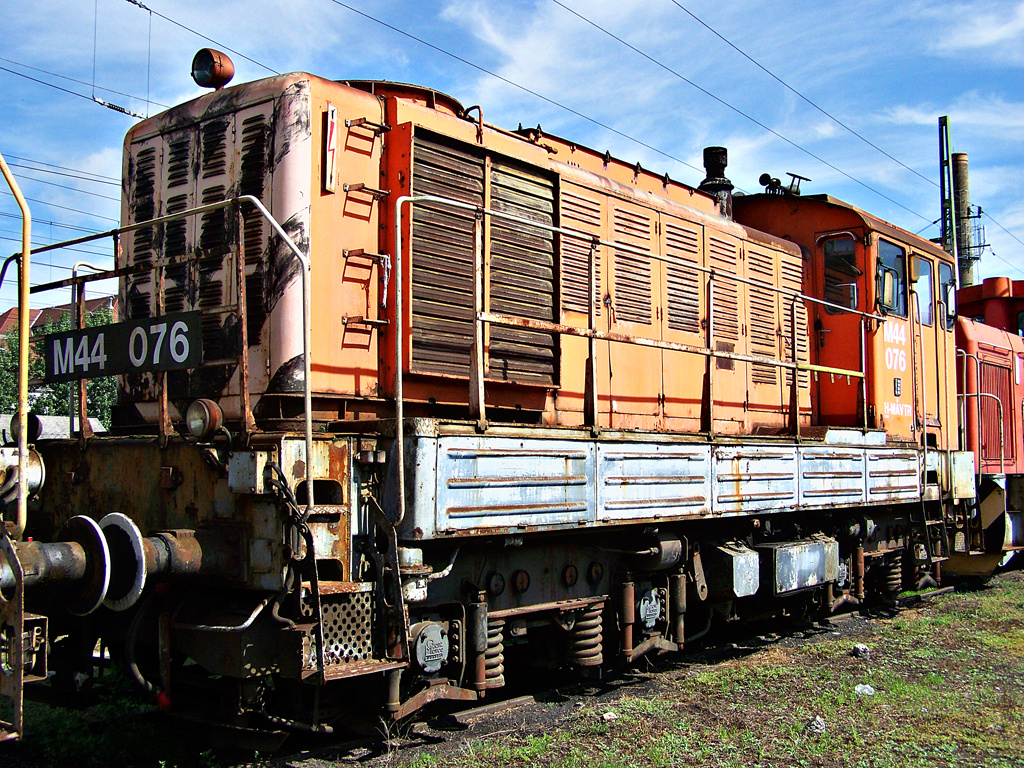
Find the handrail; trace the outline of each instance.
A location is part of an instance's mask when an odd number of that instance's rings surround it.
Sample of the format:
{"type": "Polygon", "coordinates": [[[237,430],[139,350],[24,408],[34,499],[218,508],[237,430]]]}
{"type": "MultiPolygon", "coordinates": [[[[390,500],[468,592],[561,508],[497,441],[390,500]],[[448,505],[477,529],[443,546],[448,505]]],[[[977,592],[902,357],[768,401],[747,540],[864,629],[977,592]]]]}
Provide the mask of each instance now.
{"type": "Polygon", "coordinates": [[[29,348],[29,269],[31,258],[31,213],[15,179],[1,153],[0,156],[0,169],[18,204],[22,214],[22,249],[19,261],[19,353],[18,408],[19,425],[18,436],[18,493],[17,516],[12,538],[19,541],[27,524],[27,499],[28,495],[27,476],[28,386],[29,348]]]}
{"type": "MultiPolygon", "coordinates": [[[[698,354],[710,358],[722,358],[751,363],[764,364],[794,371],[794,387],[798,387],[797,374],[802,371],[861,378],[865,402],[865,429],[866,425],[866,353],[865,320],[870,319],[885,322],[886,316],[860,311],[785,288],[741,277],[731,273],[687,262],[686,267],[707,275],[709,298],[713,281],[717,277],[779,294],[792,300],[795,314],[797,299],[858,316],[861,320],[861,370],[857,371],[799,362],[796,352],[797,338],[793,334],[794,362],[760,356],[720,352],[711,348],[713,333],[713,302],[708,301],[708,348],[599,330],[593,327],[593,303],[592,288],[588,291],[590,327],[584,328],[485,311],[475,312],[475,321],[574,336],[698,354]]],[[[398,465],[398,508],[396,525],[404,519],[405,511],[403,374],[404,364],[404,310],[402,254],[404,247],[402,209],[406,204],[433,203],[521,224],[528,227],[581,240],[594,248],[601,246],[668,264],[678,264],[667,257],[621,243],[604,240],[591,233],[542,223],[521,216],[435,195],[403,195],[394,201],[395,271],[397,275],[395,294],[395,373],[394,388],[396,403],[396,461],[398,465]]],[[[474,382],[471,364],[471,387],[482,388],[482,382],[474,382]]],[[[481,407],[478,415],[482,423],[482,398],[477,394],[481,407]]],[[[482,355],[482,349],[473,354],[482,355]]]]}
{"type": "MultiPolygon", "coordinates": [[[[44,252],[105,238],[220,209],[245,202],[253,205],[287,246],[302,265],[304,389],[305,450],[306,454],[305,466],[307,491],[307,512],[311,512],[314,505],[314,495],[312,477],[312,416],[311,393],[311,316],[310,299],[311,263],[260,200],[252,195],[241,195],[148,220],[138,222],[103,232],[53,244],[38,249],[36,253],[44,252]]],[[[132,269],[120,268],[83,276],[74,275],[70,280],[57,281],[33,287],[32,292],[36,293],[63,287],[118,277],[131,272],[145,272],[146,268],[132,269]]],[[[27,313],[28,303],[28,278],[23,281],[24,298],[23,305],[27,313]]],[[[154,264],[148,267],[149,272],[165,265],[154,264]]],[[[27,355],[28,342],[23,342],[23,354],[27,355]]],[[[190,259],[180,259],[170,263],[184,263],[190,259]]],[[[27,377],[27,361],[23,367],[27,377]]]]}

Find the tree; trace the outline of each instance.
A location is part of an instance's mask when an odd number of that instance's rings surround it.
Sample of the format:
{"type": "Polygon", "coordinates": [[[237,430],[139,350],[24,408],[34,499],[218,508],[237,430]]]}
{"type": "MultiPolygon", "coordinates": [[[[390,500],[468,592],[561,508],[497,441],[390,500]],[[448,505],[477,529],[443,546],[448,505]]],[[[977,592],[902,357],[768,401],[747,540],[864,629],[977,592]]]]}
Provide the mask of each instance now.
{"type": "MultiPolygon", "coordinates": [[[[32,385],[33,380],[42,380],[44,372],[44,339],[33,343],[29,367],[30,391],[30,410],[38,414],[47,415],[68,416],[71,394],[78,392],[76,382],[53,383],[32,385]]],[[[18,331],[16,325],[0,344],[0,412],[13,413],[17,412],[19,341],[18,331]]],[[[89,418],[98,418],[106,427],[110,424],[111,409],[117,399],[117,387],[116,376],[94,378],[87,381],[86,398],[89,418]]],[[[74,326],[70,312],[62,312],[58,319],[39,328],[32,328],[32,335],[43,335],[72,330],[74,326]]],[[[113,322],[110,306],[103,306],[86,315],[86,325],[90,327],[109,324],[113,322]]],[[[77,412],[77,393],[73,403],[77,412]]]]}

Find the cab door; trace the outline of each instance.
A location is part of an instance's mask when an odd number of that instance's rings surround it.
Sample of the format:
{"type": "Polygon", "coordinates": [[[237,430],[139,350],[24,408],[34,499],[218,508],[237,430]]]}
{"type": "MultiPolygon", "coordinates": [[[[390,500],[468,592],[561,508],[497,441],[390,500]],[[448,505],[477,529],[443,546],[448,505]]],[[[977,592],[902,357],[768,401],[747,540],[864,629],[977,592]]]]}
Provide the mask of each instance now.
{"type": "MultiPolygon", "coordinates": [[[[814,294],[829,304],[812,304],[812,360],[819,366],[836,369],[861,371],[861,317],[844,309],[865,311],[866,291],[866,272],[863,230],[856,228],[836,232],[820,233],[816,238],[814,264],[814,294]]],[[[855,426],[862,423],[861,378],[833,373],[819,372],[816,376],[816,419],[818,424],[832,426],[855,426]]]]}
{"type": "MultiPolygon", "coordinates": [[[[909,296],[912,326],[917,346],[914,351],[915,379],[914,385],[917,398],[917,412],[927,432],[936,435],[941,432],[942,424],[940,404],[940,377],[944,374],[941,357],[943,328],[937,313],[935,280],[936,266],[931,258],[914,252],[911,256],[909,296]]],[[[933,445],[938,445],[939,440],[937,435],[933,445]]]]}

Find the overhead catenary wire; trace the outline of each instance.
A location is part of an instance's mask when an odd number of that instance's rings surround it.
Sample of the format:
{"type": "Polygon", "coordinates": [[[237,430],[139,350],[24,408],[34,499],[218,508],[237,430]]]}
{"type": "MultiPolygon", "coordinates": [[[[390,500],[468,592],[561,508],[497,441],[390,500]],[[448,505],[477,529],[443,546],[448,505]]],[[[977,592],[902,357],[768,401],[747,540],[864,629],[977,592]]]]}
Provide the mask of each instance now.
{"type": "Polygon", "coordinates": [[[26,165],[15,162],[9,162],[8,166],[12,168],[16,168],[54,175],[113,186],[121,186],[119,182],[111,181],[104,179],[89,178],[88,176],[54,170],[47,168],[36,167],[31,165],[26,165]]]}
{"type": "MultiPolygon", "coordinates": [[[[339,0],[329,0],[334,4],[412,40],[509,85],[629,141],[652,151],[663,157],[672,160],[700,173],[705,171],[689,163],[684,160],[617,129],[540,93],[513,81],[497,73],[436,45],[400,28],[375,17],[339,0]]],[[[126,0],[131,3],[136,0],[126,0]]]]}
{"type": "Polygon", "coordinates": [[[129,3],[176,26],[197,36],[230,53],[232,53],[251,63],[256,65],[276,75],[281,73],[276,70],[230,47],[225,44],[207,36],[202,33],[153,10],[138,0],[125,0],[129,3]]]}
{"type": "Polygon", "coordinates": [[[924,175],[915,169],[907,165],[871,141],[851,127],[816,103],[771,71],[740,48],[699,17],[676,0],[670,0],[673,4],[722,41],[765,73],[816,110],[827,117],[848,132],[898,165],[936,187],[940,186],[935,180],[924,175]]]}
{"type": "Polygon", "coordinates": [[[929,217],[915,211],[848,173],[787,137],[683,75],[677,71],[618,36],[604,27],[557,0],[550,0],[555,4],[652,63],[666,71],[712,99],[798,150],[809,156],[848,179],[905,211],[926,221],[930,221],[929,217]]]}
{"type": "Polygon", "coordinates": [[[120,198],[102,194],[88,190],[81,189],[68,185],[37,178],[27,175],[21,174],[21,179],[23,180],[55,187],[77,193],[84,194],[103,199],[115,202],[120,202],[120,198]]]}
{"type": "MultiPolygon", "coordinates": [[[[19,161],[61,170],[74,174],[79,174],[83,176],[93,176],[100,180],[119,186],[121,183],[120,178],[69,167],[61,165],[9,154],[5,154],[5,159],[19,161]]],[[[15,167],[14,163],[8,162],[9,167],[15,167]]]]}
{"type": "MultiPolygon", "coordinates": [[[[22,63],[8,58],[0,57],[0,61],[53,77],[82,85],[92,85],[87,81],[78,79],[22,63]]],[[[93,101],[92,97],[65,89],[48,82],[36,79],[22,73],[0,67],[0,69],[7,72],[88,100],[93,101]]],[[[122,96],[168,109],[168,105],[142,98],[132,94],[97,85],[95,88],[101,91],[122,96]]]]}
{"type": "MultiPolygon", "coordinates": [[[[119,219],[105,216],[77,209],[59,205],[51,202],[25,197],[25,200],[50,207],[80,214],[91,218],[100,219],[113,222],[119,222],[119,219]]],[[[0,189],[0,193],[14,197],[12,192],[0,189]]]]}

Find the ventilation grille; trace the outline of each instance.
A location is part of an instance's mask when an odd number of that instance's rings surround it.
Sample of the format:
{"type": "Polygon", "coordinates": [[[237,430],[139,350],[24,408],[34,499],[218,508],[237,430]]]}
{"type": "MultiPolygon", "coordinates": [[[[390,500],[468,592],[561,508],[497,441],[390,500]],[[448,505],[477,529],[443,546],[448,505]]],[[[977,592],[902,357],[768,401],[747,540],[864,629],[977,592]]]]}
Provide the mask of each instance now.
{"type": "MultiPolygon", "coordinates": [[[[442,205],[420,204],[413,208],[412,246],[413,318],[412,368],[418,372],[468,377],[474,325],[473,308],[475,229],[477,222],[473,213],[442,205]]],[[[486,195],[493,209],[550,226],[554,224],[554,188],[551,181],[526,168],[495,160],[485,179],[485,159],[472,148],[447,143],[439,138],[417,135],[414,145],[413,194],[431,194],[483,207],[486,195]]],[[[555,319],[554,234],[492,216],[484,230],[489,232],[489,284],[488,307],[496,313],[551,322],[555,319]]],[[[555,378],[556,343],[553,334],[494,325],[489,330],[490,377],[519,382],[551,384],[555,378]]]]}
{"type": "MultiPolygon", "coordinates": [[[[413,207],[412,244],[412,301],[413,327],[412,366],[415,371],[462,376],[469,376],[469,355],[472,342],[473,272],[475,219],[471,212],[440,205],[418,204],[413,207]]],[[[484,198],[483,159],[417,135],[414,146],[413,193],[436,195],[483,207],[484,198]]]]}
{"type": "Polygon", "coordinates": [[[1003,405],[1006,428],[999,420],[999,406],[988,397],[981,398],[981,419],[982,439],[981,453],[984,460],[999,461],[1001,448],[1008,463],[1015,460],[1014,443],[1011,424],[1013,417],[1005,413],[1008,404],[1012,403],[1011,376],[1010,368],[982,362],[980,368],[981,392],[995,395],[1003,405]],[[999,441],[1002,431],[1002,447],[999,441]]]}
{"type": "MultiPolygon", "coordinates": [[[[796,358],[803,363],[809,363],[808,321],[806,304],[801,298],[782,293],[780,320],[787,361],[792,361],[794,337],[793,330],[795,309],[796,343],[796,358]]],[[[798,294],[803,292],[803,265],[801,256],[784,252],[780,256],[780,287],[798,294]]],[[[810,389],[810,372],[801,370],[798,379],[800,389],[810,389]]],[[[785,380],[787,386],[793,386],[793,369],[786,369],[785,380]]]]}
{"type": "MultiPolygon", "coordinates": [[[[494,217],[491,222],[490,243],[490,309],[498,313],[550,322],[555,322],[554,294],[554,236],[552,232],[494,217]]],[[[490,360],[489,375],[493,378],[551,384],[554,380],[556,339],[553,334],[502,326],[492,326],[490,330],[490,360]]],[[[492,209],[550,226],[554,225],[553,182],[524,169],[494,161],[491,172],[490,200],[492,209]]]]}
{"type": "Polygon", "coordinates": [[[665,238],[667,262],[667,319],[668,327],[673,330],[696,334],[700,333],[700,290],[702,282],[702,273],[695,268],[700,262],[700,249],[701,233],[698,229],[665,222],[665,238]]]}
{"type": "MultiPolygon", "coordinates": [[[[749,314],[749,349],[751,354],[775,359],[779,358],[777,308],[777,295],[774,291],[751,285],[748,292],[749,314]]],[[[750,246],[747,251],[747,276],[752,282],[768,285],[774,285],[774,263],[773,254],[750,246]]],[[[751,380],[755,383],[773,385],[778,383],[778,368],[772,365],[754,362],[751,366],[751,380]]]]}
{"type": "MultiPolygon", "coordinates": [[[[132,145],[130,162],[129,219],[136,222],[177,213],[202,205],[219,202],[236,194],[251,195],[269,204],[271,188],[272,129],[273,101],[242,108],[236,113],[181,127],[132,145]]],[[[148,271],[125,277],[125,305],[130,318],[136,319],[177,312],[202,311],[203,362],[236,358],[240,352],[237,316],[221,311],[238,303],[235,257],[239,226],[234,210],[226,208],[136,231],[125,256],[125,266],[152,265],[158,260],[164,263],[162,307],[156,293],[155,274],[148,271]]],[[[266,292],[264,288],[264,262],[268,252],[267,227],[260,213],[251,206],[243,206],[247,298],[250,344],[258,345],[266,317],[266,292]]],[[[221,389],[231,374],[211,385],[210,371],[177,371],[168,376],[168,393],[171,398],[209,396],[211,386],[221,389]]]]}
{"type": "Polygon", "coordinates": [[[708,239],[708,266],[717,272],[712,289],[713,305],[714,336],[717,341],[736,342],[740,335],[740,314],[738,284],[731,276],[738,273],[738,250],[735,243],[710,235],[708,239]]]}
{"type": "MultiPolygon", "coordinates": [[[[373,659],[372,625],[373,607],[372,592],[358,592],[320,595],[323,618],[324,664],[328,667],[373,659]]],[[[302,616],[309,619],[313,616],[312,597],[305,597],[301,605],[302,616]]],[[[306,668],[316,668],[316,649],[314,644],[306,660],[306,668]]]]}
{"type": "MultiPolygon", "coordinates": [[[[616,314],[616,321],[650,325],[652,321],[651,261],[649,256],[633,251],[617,251],[615,252],[614,275],[614,306],[616,314]]],[[[641,211],[618,208],[613,213],[613,227],[616,243],[630,246],[635,249],[649,252],[651,239],[651,218],[641,211]]]]}
{"type": "MultiPolygon", "coordinates": [[[[591,244],[581,238],[562,235],[560,239],[562,310],[587,313],[590,277],[590,263],[594,262],[596,274],[594,298],[594,306],[597,316],[601,315],[601,266],[602,248],[592,249],[591,244]]],[[[590,233],[600,238],[603,222],[601,201],[570,192],[563,187],[560,194],[560,206],[561,226],[590,233]]]]}

